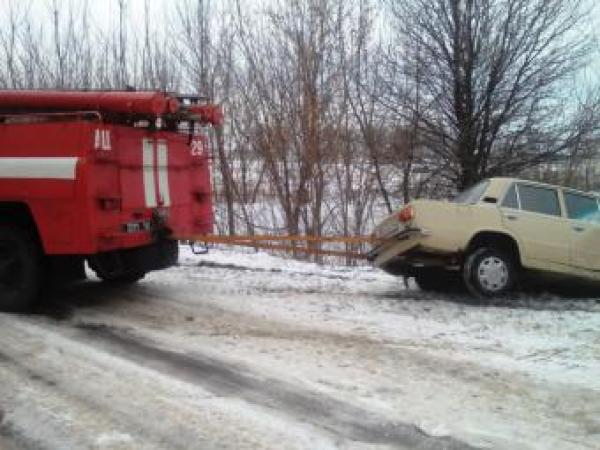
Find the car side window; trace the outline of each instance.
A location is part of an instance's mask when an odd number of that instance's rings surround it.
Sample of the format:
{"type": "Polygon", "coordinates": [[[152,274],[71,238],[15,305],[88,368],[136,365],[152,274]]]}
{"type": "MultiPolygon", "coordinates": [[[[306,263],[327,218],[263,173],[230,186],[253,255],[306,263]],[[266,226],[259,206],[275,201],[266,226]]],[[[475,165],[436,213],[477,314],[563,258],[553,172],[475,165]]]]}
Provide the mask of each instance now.
{"type": "Polygon", "coordinates": [[[509,189],[505,195],[504,199],[501,206],[503,207],[515,209],[519,209],[519,205],[517,193],[516,188],[516,184],[512,184],[512,185],[509,189]]]}
{"type": "Polygon", "coordinates": [[[598,205],[598,201],[595,197],[591,197],[564,191],[564,196],[568,217],[572,219],[598,223],[600,223],[600,213],[598,205]]]}
{"type": "Polygon", "coordinates": [[[558,193],[555,189],[542,187],[519,184],[518,187],[518,193],[522,210],[527,211],[556,216],[561,216],[561,211],[558,197],[558,193]]]}

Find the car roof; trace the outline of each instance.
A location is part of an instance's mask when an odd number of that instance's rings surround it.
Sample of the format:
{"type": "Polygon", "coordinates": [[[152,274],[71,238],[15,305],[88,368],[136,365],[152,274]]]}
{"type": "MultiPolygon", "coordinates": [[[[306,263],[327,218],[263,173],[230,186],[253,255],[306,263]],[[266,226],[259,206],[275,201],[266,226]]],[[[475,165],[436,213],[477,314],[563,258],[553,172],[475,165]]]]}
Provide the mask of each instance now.
{"type": "Polygon", "coordinates": [[[524,179],[519,178],[507,177],[493,177],[489,180],[499,182],[503,184],[509,184],[507,183],[517,182],[535,185],[537,186],[551,188],[560,189],[571,192],[577,193],[588,196],[600,197],[600,195],[596,192],[588,192],[564,186],[556,185],[524,179]]]}

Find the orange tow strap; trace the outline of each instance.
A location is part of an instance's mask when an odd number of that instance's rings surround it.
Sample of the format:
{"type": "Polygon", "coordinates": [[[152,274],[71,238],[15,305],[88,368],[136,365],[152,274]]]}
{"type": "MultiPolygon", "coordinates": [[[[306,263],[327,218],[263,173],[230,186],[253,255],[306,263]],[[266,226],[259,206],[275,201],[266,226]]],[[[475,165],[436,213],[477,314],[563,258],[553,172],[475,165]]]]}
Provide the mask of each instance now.
{"type": "Polygon", "coordinates": [[[189,237],[179,239],[183,240],[196,241],[196,242],[242,246],[295,253],[303,253],[327,256],[346,257],[356,259],[366,259],[366,254],[339,250],[334,250],[294,245],[295,242],[316,243],[366,244],[376,244],[379,240],[370,236],[323,236],[289,235],[236,235],[232,236],[226,235],[196,235],[189,237]],[[292,245],[273,244],[272,242],[290,242],[292,245]]]}

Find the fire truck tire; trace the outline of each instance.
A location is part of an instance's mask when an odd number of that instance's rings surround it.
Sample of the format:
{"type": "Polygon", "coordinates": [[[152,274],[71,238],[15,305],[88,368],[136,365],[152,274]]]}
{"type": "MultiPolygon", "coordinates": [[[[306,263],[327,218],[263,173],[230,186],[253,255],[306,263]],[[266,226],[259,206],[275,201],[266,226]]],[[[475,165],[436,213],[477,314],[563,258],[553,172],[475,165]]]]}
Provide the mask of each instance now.
{"type": "Polygon", "coordinates": [[[41,252],[35,241],[30,234],[16,227],[8,225],[0,225],[0,311],[11,312],[22,312],[28,310],[35,302],[39,296],[42,276],[41,252]]]}
{"type": "Polygon", "coordinates": [[[115,276],[104,276],[98,272],[97,274],[100,279],[105,282],[116,284],[132,284],[144,278],[146,274],[145,272],[131,272],[133,273],[128,273],[115,276]]]}

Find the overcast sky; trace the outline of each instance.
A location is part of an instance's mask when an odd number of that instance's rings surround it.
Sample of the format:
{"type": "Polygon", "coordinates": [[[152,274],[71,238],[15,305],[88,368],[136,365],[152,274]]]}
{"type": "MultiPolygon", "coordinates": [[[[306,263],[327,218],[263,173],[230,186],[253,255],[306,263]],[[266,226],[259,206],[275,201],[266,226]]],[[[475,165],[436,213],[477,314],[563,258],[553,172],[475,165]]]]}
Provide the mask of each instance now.
{"type": "MultiPolygon", "coordinates": [[[[59,5],[73,5],[76,12],[80,5],[87,3],[90,12],[90,16],[93,26],[105,31],[117,29],[119,18],[119,0],[0,0],[0,25],[5,18],[10,5],[17,8],[28,8],[33,20],[50,20],[53,1],[57,1],[59,5]]],[[[173,12],[173,5],[176,0],[125,0],[127,11],[129,29],[128,33],[135,33],[138,26],[142,30],[145,15],[147,13],[153,29],[161,33],[168,27],[169,12],[173,12]]],[[[597,0],[585,0],[594,6],[594,11],[590,19],[590,26],[595,34],[600,35],[600,5],[597,4],[597,0]]],[[[600,44],[598,50],[593,56],[592,64],[587,75],[593,79],[600,80],[600,44]]],[[[249,9],[257,9],[272,0],[241,0],[243,6],[249,9]]],[[[221,7],[225,3],[221,0],[212,0],[212,5],[215,9],[221,7]]],[[[195,5],[198,0],[178,0],[183,4],[195,5]]],[[[70,8],[65,8],[65,12],[70,8]]]]}

